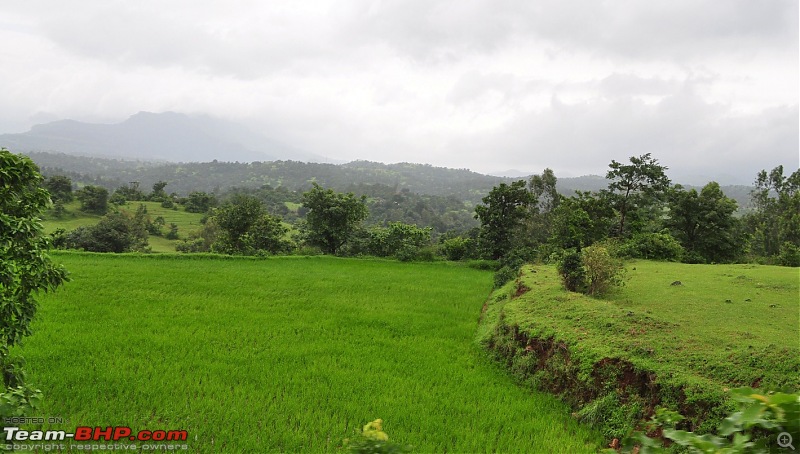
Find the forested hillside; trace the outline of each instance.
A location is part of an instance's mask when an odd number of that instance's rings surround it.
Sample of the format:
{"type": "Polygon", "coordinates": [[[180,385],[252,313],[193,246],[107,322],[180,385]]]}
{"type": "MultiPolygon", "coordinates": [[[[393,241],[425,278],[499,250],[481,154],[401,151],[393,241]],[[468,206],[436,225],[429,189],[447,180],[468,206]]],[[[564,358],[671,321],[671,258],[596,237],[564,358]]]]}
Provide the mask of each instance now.
{"type": "MultiPolygon", "coordinates": [[[[235,162],[173,163],[147,161],[130,161],[52,153],[35,152],[29,155],[41,168],[44,175],[66,175],[75,183],[99,185],[112,190],[136,180],[142,187],[147,188],[160,181],[168,182],[167,192],[183,195],[196,191],[221,194],[234,187],[255,189],[267,184],[273,188],[282,187],[291,191],[304,191],[310,188],[313,182],[341,191],[350,190],[370,196],[369,192],[359,192],[357,188],[372,185],[389,186],[399,193],[403,189],[422,195],[454,197],[473,207],[496,185],[527,178],[513,178],[485,175],[465,169],[453,169],[408,163],[386,164],[367,161],[356,161],[341,165],[284,161],[243,163],[235,162]]],[[[559,178],[557,190],[563,195],[572,195],[576,190],[593,191],[604,188],[608,182],[603,177],[591,175],[574,178],[559,178]]],[[[750,186],[723,186],[722,190],[742,208],[748,207],[750,186]]]]}

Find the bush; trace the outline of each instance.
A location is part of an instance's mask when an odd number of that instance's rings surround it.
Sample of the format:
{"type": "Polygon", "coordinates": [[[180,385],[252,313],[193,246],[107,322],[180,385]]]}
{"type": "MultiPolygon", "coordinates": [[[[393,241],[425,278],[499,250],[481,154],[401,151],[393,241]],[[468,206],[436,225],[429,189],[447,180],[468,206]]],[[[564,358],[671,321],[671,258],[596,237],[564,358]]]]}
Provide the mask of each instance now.
{"type": "Polygon", "coordinates": [[[680,261],[685,253],[684,249],[676,239],[667,233],[640,233],[635,235],[618,248],[619,255],[631,258],[637,258],[653,260],[676,261],[680,261]]]}
{"type": "Polygon", "coordinates": [[[617,259],[613,258],[605,247],[596,245],[585,248],[582,252],[581,257],[586,275],[586,293],[595,296],[604,294],[613,286],[621,285],[624,282],[622,278],[624,270],[622,263],[617,259]]]}
{"type": "Polygon", "coordinates": [[[794,267],[800,267],[800,249],[794,244],[790,242],[784,242],[780,248],[780,252],[778,258],[778,262],[781,266],[794,267]]]}
{"type": "Polygon", "coordinates": [[[67,248],[80,249],[93,252],[114,252],[145,251],[147,247],[147,233],[146,226],[142,220],[123,213],[111,213],[102,218],[100,222],[93,226],[82,226],[65,235],[64,243],[67,248]]]}
{"type": "MultiPolygon", "coordinates": [[[[690,452],[761,453],[774,452],[773,448],[782,447],[788,452],[786,441],[778,438],[782,435],[800,433],[800,393],[789,394],[777,392],[762,392],[748,387],[731,390],[731,396],[739,405],[739,410],[726,418],[720,425],[717,432],[719,436],[708,434],[702,435],[673,428],[684,418],[679,413],[664,409],[658,409],[648,428],[652,432],[663,434],[664,439],[672,440],[675,444],[688,448],[690,452]]],[[[661,441],[652,439],[642,432],[636,432],[626,440],[625,452],[674,452],[674,450],[662,447],[661,441]]]]}
{"type": "Polygon", "coordinates": [[[585,292],[586,286],[586,273],[584,267],[581,253],[573,251],[567,251],[562,256],[558,266],[558,271],[561,276],[565,289],[569,291],[578,292],[585,292]]]}
{"type": "Polygon", "coordinates": [[[456,237],[445,240],[442,244],[442,250],[447,260],[457,261],[461,260],[467,256],[469,252],[475,245],[473,240],[469,238],[457,237],[456,237]]]}

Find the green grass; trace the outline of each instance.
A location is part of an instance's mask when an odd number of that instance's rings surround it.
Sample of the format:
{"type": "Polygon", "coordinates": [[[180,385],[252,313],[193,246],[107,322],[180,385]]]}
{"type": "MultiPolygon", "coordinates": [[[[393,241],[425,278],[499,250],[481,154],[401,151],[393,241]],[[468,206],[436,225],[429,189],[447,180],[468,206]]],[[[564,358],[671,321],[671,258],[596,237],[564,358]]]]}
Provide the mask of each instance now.
{"type": "Polygon", "coordinates": [[[599,435],[572,419],[566,406],[551,396],[531,393],[515,385],[506,372],[493,364],[473,341],[477,318],[492,279],[490,273],[444,263],[399,263],[394,261],[291,257],[261,259],[166,255],[143,256],[58,253],[54,257],[71,271],[73,281],[54,294],[43,297],[34,331],[22,351],[28,363],[28,381],[46,393],[41,415],[64,417],[69,423],[50,427],[67,431],[79,425],[125,425],[137,430],[188,430],[190,449],[201,452],[331,452],[368,421],[381,417],[392,440],[414,445],[418,452],[595,452],[601,442],[599,435]]]}
{"type": "MultiPolygon", "coordinates": [[[[638,261],[628,264],[626,285],[602,299],[564,291],[554,266],[526,267],[521,280],[531,291],[517,293],[517,283],[510,283],[492,296],[478,336],[482,342],[492,342],[499,326],[518,326],[530,338],[555,340],[569,350],[568,367],[576,367],[583,388],[597,373],[597,367],[607,359],[620,359],[633,365],[635,369],[653,377],[662,390],[685,395],[664,395],[662,403],[683,402],[690,407],[677,410],[697,412],[695,421],[712,428],[724,408],[711,407],[724,402],[724,389],[742,386],[800,390],[800,275],[796,268],[752,265],[699,265],[638,261]],[[708,412],[700,406],[710,405],[708,412]],[[670,285],[678,280],[682,285],[670,285]]],[[[515,368],[525,365],[524,346],[516,346],[515,368]]],[[[542,376],[532,378],[541,383],[542,376]]]]}
{"type": "MultiPolygon", "coordinates": [[[[160,230],[165,234],[169,231],[170,223],[175,223],[178,227],[178,234],[180,239],[186,239],[191,233],[199,231],[202,227],[200,220],[203,215],[199,213],[190,213],[185,211],[179,205],[177,210],[162,208],[160,202],[129,202],[125,205],[120,206],[119,210],[133,215],[141,203],[146,206],[148,214],[153,222],[159,216],[164,218],[165,224],[160,230]]],[[[75,201],[64,206],[69,212],[59,219],[52,216],[52,212],[48,213],[43,223],[46,233],[51,233],[60,227],[69,231],[81,226],[93,225],[99,222],[102,216],[84,213],[80,211],[80,202],[75,201]]],[[[175,252],[175,246],[179,240],[169,240],[161,236],[148,235],[148,243],[153,252],[175,252]]]]}

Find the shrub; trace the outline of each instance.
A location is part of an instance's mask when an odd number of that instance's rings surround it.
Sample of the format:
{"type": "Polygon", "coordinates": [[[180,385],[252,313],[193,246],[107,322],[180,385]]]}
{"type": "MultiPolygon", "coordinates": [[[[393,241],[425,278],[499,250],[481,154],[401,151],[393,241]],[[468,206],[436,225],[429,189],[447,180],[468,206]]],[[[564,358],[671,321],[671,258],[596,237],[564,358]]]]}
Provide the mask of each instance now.
{"type": "Polygon", "coordinates": [[[558,271],[561,277],[566,290],[576,292],[584,292],[586,287],[586,273],[584,267],[581,253],[573,251],[567,251],[562,256],[558,266],[558,271]]]}
{"type": "Polygon", "coordinates": [[[93,226],[84,226],[80,227],[65,235],[64,243],[67,248],[82,249],[93,252],[113,252],[144,251],[147,246],[147,233],[146,226],[141,219],[122,213],[111,213],[102,218],[99,223],[93,226]]]}
{"type": "MultiPolygon", "coordinates": [[[[788,448],[790,444],[778,437],[800,433],[800,394],[772,393],[762,392],[748,387],[731,390],[731,396],[739,405],[739,410],[726,418],[718,428],[718,436],[709,434],[702,435],[673,428],[684,418],[679,413],[664,409],[658,409],[649,426],[650,430],[657,433],[660,428],[665,439],[672,440],[675,444],[688,448],[690,452],[761,453],[773,452],[771,448],[776,447],[788,448]],[[754,433],[770,434],[756,439],[754,433]]],[[[636,432],[626,440],[626,451],[639,452],[674,452],[662,447],[660,441],[652,439],[642,432],[636,432]]]]}
{"type": "Polygon", "coordinates": [[[618,252],[621,256],[633,258],[637,258],[655,260],[676,261],[680,261],[685,253],[684,249],[676,239],[667,233],[640,233],[635,235],[619,247],[618,252]]]}
{"type": "Polygon", "coordinates": [[[457,261],[466,257],[470,249],[474,248],[474,239],[459,237],[455,237],[445,240],[442,244],[442,250],[447,260],[457,261]]]}
{"type": "Polygon", "coordinates": [[[622,263],[617,259],[613,258],[605,247],[596,245],[585,248],[581,253],[581,257],[586,274],[586,293],[590,295],[601,295],[605,293],[613,286],[617,286],[623,283],[623,275],[624,269],[622,263]]]}
{"type": "Polygon", "coordinates": [[[778,257],[778,262],[781,266],[794,267],[800,267],[800,249],[794,244],[790,242],[784,242],[780,249],[780,253],[778,257]]]}

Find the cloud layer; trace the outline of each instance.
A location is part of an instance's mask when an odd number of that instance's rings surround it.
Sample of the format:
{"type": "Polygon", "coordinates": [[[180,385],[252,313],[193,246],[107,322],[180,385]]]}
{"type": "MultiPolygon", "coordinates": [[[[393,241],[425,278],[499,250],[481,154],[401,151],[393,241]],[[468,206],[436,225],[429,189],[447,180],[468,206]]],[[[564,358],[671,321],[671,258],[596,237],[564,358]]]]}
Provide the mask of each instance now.
{"type": "Polygon", "coordinates": [[[797,1],[621,1],[617,2],[555,1],[398,1],[302,2],[288,6],[256,1],[199,1],[155,2],[89,1],[76,4],[41,0],[11,1],[0,4],[0,55],[7,64],[2,74],[0,132],[19,132],[39,121],[62,118],[115,122],[141,110],[204,113],[244,122],[283,142],[332,158],[424,162],[487,172],[513,168],[536,172],[547,166],[561,174],[602,173],[610,160],[650,152],[673,169],[673,177],[696,175],[751,181],[757,170],[779,164],[798,166],[798,6],[797,1]]]}

